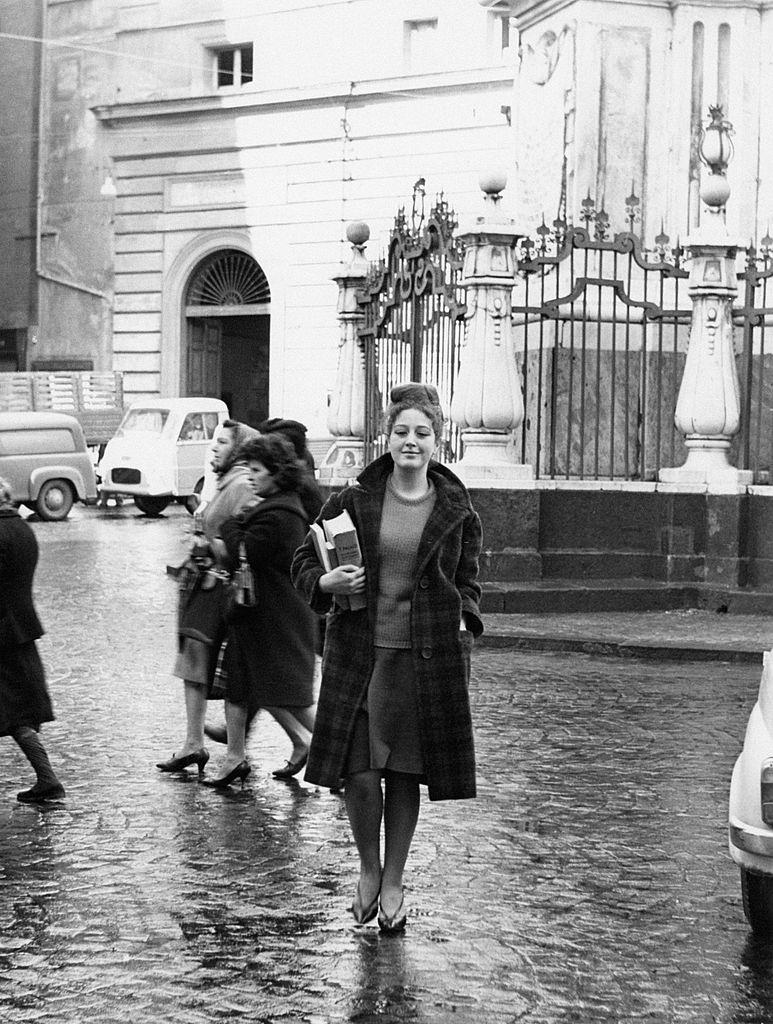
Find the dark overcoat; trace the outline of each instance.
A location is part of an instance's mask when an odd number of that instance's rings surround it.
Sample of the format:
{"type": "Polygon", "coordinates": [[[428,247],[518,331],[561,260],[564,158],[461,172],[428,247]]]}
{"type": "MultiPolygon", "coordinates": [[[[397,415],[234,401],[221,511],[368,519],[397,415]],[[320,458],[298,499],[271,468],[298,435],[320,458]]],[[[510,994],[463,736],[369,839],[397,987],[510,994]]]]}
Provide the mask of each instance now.
{"type": "Polygon", "coordinates": [[[290,579],[290,567],[293,554],[307,532],[308,521],[297,493],[281,493],[269,496],[253,507],[221,524],[220,532],[227,549],[231,567],[237,566],[240,541],[245,543],[246,556],[254,574],[257,598],[255,608],[236,608],[228,626],[226,650],[224,660],[230,688],[232,677],[239,680],[248,692],[247,703],[251,710],[265,706],[304,707],[313,704],[315,618],[300,594],[295,591],[290,579]]]}
{"type": "Polygon", "coordinates": [[[12,734],[20,725],[38,729],[41,723],[52,720],[54,716],[46,686],[44,673],[35,642],[44,632],[34,606],[32,591],[33,580],[38,558],[38,545],[34,532],[14,508],[2,507],[0,511],[0,735],[12,734]]]}
{"type": "MultiPolygon", "coordinates": [[[[469,798],[475,796],[475,765],[473,735],[468,692],[472,638],[483,633],[479,610],[480,587],[477,580],[482,528],[464,485],[448,468],[431,461],[427,472],[436,489],[436,499],[418,546],[411,606],[411,647],[416,678],[422,750],[430,800],[469,798]],[[463,612],[468,630],[459,631],[463,612]]],[[[330,612],[323,656],[322,681],[306,779],[322,786],[337,786],[351,741],[356,715],[367,689],[374,661],[373,629],[378,589],[380,524],[387,478],[394,468],[391,455],[384,455],[366,468],[355,484],[332,496],[323,508],[318,521],[332,518],[346,509],[357,527],[366,575],[367,608],[357,611],[341,611],[330,596],[321,592],[318,585],[322,572],[309,534],[295,555],[292,568],[293,581],[319,615],[330,612]]]]}

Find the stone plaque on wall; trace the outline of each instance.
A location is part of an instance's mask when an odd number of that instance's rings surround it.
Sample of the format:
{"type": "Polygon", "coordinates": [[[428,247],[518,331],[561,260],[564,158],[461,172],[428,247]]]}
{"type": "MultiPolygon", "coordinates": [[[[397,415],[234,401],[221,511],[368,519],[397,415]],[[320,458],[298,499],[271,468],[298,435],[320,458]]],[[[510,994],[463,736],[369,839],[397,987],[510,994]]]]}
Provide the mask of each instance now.
{"type": "Polygon", "coordinates": [[[166,182],[164,207],[166,211],[203,209],[246,206],[246,190],[243,175],[239,173],[174,180],[166,182]]]}

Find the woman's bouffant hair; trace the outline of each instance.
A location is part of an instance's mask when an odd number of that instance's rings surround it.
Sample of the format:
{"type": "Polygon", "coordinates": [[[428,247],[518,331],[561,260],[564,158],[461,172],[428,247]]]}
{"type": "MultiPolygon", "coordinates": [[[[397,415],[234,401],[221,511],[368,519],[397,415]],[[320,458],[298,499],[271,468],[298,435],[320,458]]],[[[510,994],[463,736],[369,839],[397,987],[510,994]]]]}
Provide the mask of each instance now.
{"type": "Polygon", "coordinates": [[[12,490],[10,483],[4,478],[0,477],[0,505],[6,505],[11,504],[12,490]]]}
{"type": "Polygon", "coordinates": [[[386,433],[390,434],[396,420],[401,413],[410,409],[414,409],[423,413],[431,422],[436,438],[441,438],[444,422],[444,417],[437,390],[434,385],[417,382],[407,382],[393,386],[390,392],[390,403],[386,411],[384,420],[386,433]]]}
{"type": "Polygon", "coordinates": [[[295,491],[299,489],[306,468],[298,459],[292,443],[282,434],[272,433],[251,438],[240,447],[238,455],[240,461],[256,461],[261,463],[269,472],[280,491],[295,491]]]}

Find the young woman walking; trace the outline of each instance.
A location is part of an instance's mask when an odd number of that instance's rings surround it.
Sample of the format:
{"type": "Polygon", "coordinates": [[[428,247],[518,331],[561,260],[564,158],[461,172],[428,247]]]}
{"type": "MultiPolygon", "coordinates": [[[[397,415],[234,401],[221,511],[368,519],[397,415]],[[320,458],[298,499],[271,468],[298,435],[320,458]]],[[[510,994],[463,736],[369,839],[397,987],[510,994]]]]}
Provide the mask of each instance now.
{"type": "Polygon", "coordinates": [[[481,526],[464,485],[450,470],[431,459],[442,431],[443,417],[435,387],[411,382],[392,389],[385,421],[389,452],[366,467],[356,484],[330,497],[319,516],[324,521],[348,510],[357,530],[363,558],[363,567],[342,565],[327,574],[318,562],[310,536],[296,553],[292,568],[293,582],[319,614],[330,612],[316,722],[305,779],[331,788],[343,777],[348,816],[360,859],[360,873],[351,910],[358,924],[377,918],[381,930],[388,933],[400,932],[407,922],[402,878],[419,813],[421,784],[426,784],[430,801],[475,797],[475,762],[468,688],[472,639],[483,631],[479,611],[478,559],[481,547],[481,526]],[[368,607],[357,611],[342,611],[334,597],[365,593],[368,607]],[[383,860],[380,837],[384,828],[383,860]]]}

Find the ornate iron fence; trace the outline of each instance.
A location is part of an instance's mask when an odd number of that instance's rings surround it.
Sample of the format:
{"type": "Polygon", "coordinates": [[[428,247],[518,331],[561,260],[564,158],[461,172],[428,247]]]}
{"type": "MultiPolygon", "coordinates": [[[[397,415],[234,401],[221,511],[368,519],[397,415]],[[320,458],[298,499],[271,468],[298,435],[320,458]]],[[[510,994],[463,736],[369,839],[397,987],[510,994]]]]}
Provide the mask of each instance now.
{"type": "Polygon", "coordinates": [[[743,305],[734,307],[734,325],[741,336],[739,368],[741,392],[741,429],[734,445],[735,464],[742,469],[752,469],[756,483],[769,484],[773,478],[773,339],[768,329],[773,325],[773,310],[770,284],[773,277],[773,238],[767,235],[761,240],[759,250],[753,246],[748,248],[744,272],[739,275],[739,292],[743,305]]]}
{"type": "Polygon", "coordinates": [[[550,229],[543,223],[537,231],[537,239],[525,238],[516,243],[521,280],[514,290],[513,318],[524,389],[525,417],[516,445],[520,460],[532,464],[538,478],[651,480],[661,466],[684,462],[683,443],[672,422],[691,322],[682,248],[661,231],[651,252],[645,252],[633,228],[639,216],[639,199],[632,192],[627,201],[628,230],[609,237],[609,216],[588,197],[583,203],[581,228],[556,220],[550,229]]]}
{"type": "MultiPolygon", "coordinates": [[[[444,409],[448,411],[458,368],[465,313],[464,290],[460,284],[463,250],[454,233],[456,218],[441,194],[426,217],[424,207],[424,179],[419,179],[414,188],[410,222],[403,207],[397,214],[385,257],[372,266],[359,300],[365,319],[357,334],[364,353],[366,386],[365,430],[366,461],[380,454],[386,449],[381,427],[381,417],[385,400],[394,384],[407,380],[421,380],[436,384],[444,409]]],[[[454,461],[461,457],[459,430],[449,424],[441,441],[439,456],[442,461],[454,461]]]]}
{"type": "MultiPolygon", "coordinates": [[[[633,229],[639,220],[640,199],[632,192],[626,202],[627,230],[610,235],[609,215],[587,196],[578,227],[559,219],[536,230],[536,238],[520,238],[516,244],[519,273],[513,293],[513,326],[524,395],[525,417],[514,441],[518,460],[532,465],[539,479],[655,481],[659,468],[682,465],[687,453],[673,419],[688,344],[691,315],[684,250],[662,230],[648,250],[633,229]]],[[[423,178],[415,185],[410,220],[403,207],[396,217],[385,258],[373,264],[359,301],[365,320],[358,333],[364,356],[366,380],[366,459],[384,452],[380,415],[392,384],[412,378],[435,383],[447,411],[458,371],[467,306],[461,276],[464,249],[454,235],[457,219],[441,194],[425,218],[423,178]]],[[[754,471],[756,482],[769,483],[773,475],[773,293],[773,238],[765,236],[758,251],[751,247],[739,279],[740,303],[734,308],[742,402],[742,428],[734,444],[734,464],[754,471]]],[[[440,445],[439,459],[450,462],[462,457],[459,431],[450,425],[440,445]]]]}

